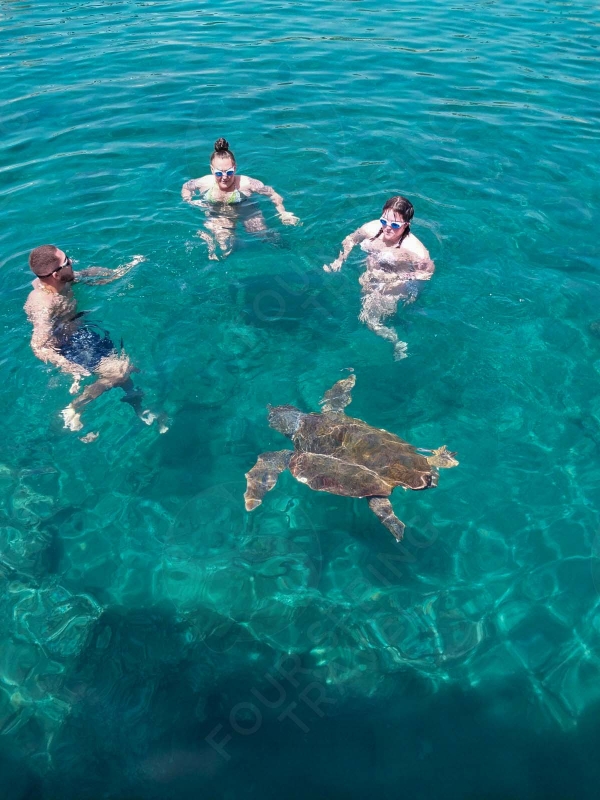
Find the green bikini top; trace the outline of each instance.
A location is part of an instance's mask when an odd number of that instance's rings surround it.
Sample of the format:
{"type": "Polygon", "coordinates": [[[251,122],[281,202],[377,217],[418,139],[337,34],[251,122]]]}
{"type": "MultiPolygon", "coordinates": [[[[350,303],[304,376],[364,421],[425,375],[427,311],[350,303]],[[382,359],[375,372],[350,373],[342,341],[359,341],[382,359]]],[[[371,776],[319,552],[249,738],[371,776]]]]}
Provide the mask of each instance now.
{"type": "Polygon", "coordinates": [[[219,198],[214,196],[214,192],[215,186],[211,186],[204,194],[202,198],[205,201],[213,203],[222,203],[228,205],[238,204],[244,201],[246,197],[238,188],[229,193],[226,199],[219,198]]]}

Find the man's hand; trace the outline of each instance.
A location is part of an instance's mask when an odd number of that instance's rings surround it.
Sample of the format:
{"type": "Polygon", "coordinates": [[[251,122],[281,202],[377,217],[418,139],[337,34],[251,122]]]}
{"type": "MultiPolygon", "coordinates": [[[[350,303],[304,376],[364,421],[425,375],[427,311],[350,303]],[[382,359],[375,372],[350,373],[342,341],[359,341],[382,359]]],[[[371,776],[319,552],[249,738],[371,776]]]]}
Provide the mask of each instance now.
{"type": "Polygon", "coordinates": [[[335,272],[340,271],[343,263],[341,258],[337,258],[330,264],[325,264],[323,267],[324,271],[329,272],[335,272]]]}
{"type": "Polygon", "coordinates": [[[78,393],[80,389],[80,384],[82,379],[89,376],[91,373],[83,368],[73,364],[72,368],[68,368],[64,370],[73,376],[73,382],[68,392],[73,395],[78,393]]]}
{"type": "Polygon", "coordinates": [[[286,225],[297,225],[301,224],[300,219],[292,213],[287,211],[283,211],[279,213],[279,217],[282,223],[286,225]]]}
{"type": "Polygon", "coordinates": [[[141,255],[134,255],[130,261],[123,265],[118,266],[115,270],[113,270],[114,279],[122,277],[126,274],[132,269],[140,263],[146,261],[145,256],[141,255]]]}

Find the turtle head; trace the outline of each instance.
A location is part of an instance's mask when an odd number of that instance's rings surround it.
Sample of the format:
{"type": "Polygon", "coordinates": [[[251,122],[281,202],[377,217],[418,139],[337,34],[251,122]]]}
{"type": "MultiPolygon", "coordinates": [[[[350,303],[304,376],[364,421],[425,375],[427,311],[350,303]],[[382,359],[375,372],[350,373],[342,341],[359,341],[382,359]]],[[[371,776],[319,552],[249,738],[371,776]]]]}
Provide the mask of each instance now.
{"type": "Polygon", "coordinates": [[[286,405],[275,407],[268,405],[268,420],[270,427],[291,438],[297,430],[301,417],[304,416],[300,410],[290,405],[286,405]]]}
{"type": "Polygon", "coordinates": [[[426,457],[427,462],[432,466],[439,468],[450,468],[458,466],[459,462],[453,457],[457,454],[448,450],[446,446],[443,446],[432,451],[430,456],[426,457]]]}

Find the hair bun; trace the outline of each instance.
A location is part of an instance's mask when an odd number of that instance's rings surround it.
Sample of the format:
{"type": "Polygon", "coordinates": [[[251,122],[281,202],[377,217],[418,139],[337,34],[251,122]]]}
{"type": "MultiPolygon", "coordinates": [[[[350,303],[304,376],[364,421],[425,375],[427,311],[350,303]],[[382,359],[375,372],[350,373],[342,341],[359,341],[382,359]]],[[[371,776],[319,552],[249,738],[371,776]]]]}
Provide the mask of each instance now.
{"type": "Polygon", "coordinates": [[[221,137],[222,138],[217,139],[214,145],[214,149],[216,153],[229,151],[229,144],[226,139],[221,137]]]}

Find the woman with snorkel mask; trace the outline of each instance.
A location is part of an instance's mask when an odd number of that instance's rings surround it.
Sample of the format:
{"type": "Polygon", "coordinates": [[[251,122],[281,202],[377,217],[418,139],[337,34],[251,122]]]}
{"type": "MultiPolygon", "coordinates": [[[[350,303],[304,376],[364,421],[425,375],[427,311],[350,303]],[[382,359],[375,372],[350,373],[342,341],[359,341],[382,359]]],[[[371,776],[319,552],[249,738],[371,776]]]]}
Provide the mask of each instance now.
{"type": "Polygon", "coordinates": [[[354,246],[359,244],[367,254],[366,264],[367,268],[359,280],[362,287],[362,306],[359,319],[378,335],[394,343],[394,355],[397,360],[407,356],[407,343],[400,341],[395,329],[382,325],[382,320],[394,313],[400,300],[407,304],[414,301],[418,294],[419,282],[430,279],[435,267],[426,248],[410,230],[410,223],[414,215],[414,209],[410,201],[401,196],[394,196],[385,202],[380,219],[366,223],[343,240],[342,249],[337,259],[323,268],[328,272],[338,272],[354,246]]]}
{"type": "Polygon", "coordinates": [[[211,174],[188,181],[183,185],[181,193],[183,200],[204,209],[207,213],[206,227],[208,231],[199,230],[198,235],[207,243],[210,259],[219,260],[216,250],[218,245],[221,251],[220,258],[226,258],[233,248],[235,223],[239,218],[246,230],[253,233],[265,233],[267,229],[261,210],[254,206],[244,208],[245,203],[254,193],[268,196],[275,206],[279,217],[284,224],[295,225],[299,223],[299,219],[293,214],[285,210],[282,197],[271,188],[260,181],[237,173],[237,166],[234,154],[229,148],[229,143],[223,138],[219,138],[215,143],[210,162],[211,174]],[[200,198],[192,199],[195,192],[200,192],[200,198]]]}

